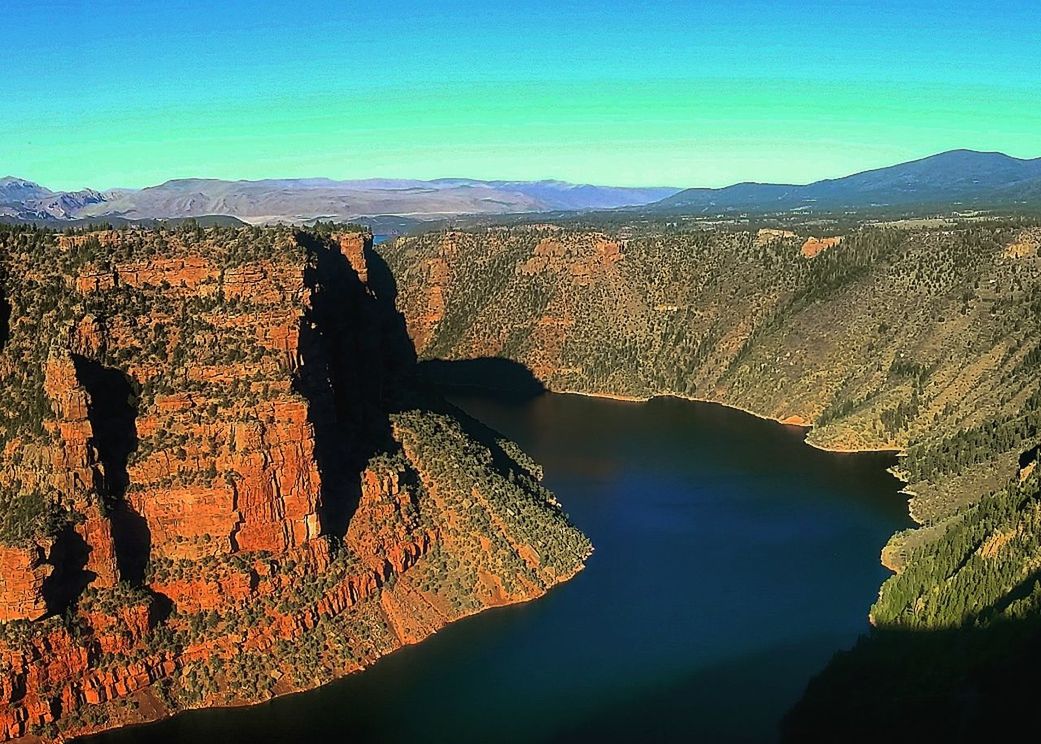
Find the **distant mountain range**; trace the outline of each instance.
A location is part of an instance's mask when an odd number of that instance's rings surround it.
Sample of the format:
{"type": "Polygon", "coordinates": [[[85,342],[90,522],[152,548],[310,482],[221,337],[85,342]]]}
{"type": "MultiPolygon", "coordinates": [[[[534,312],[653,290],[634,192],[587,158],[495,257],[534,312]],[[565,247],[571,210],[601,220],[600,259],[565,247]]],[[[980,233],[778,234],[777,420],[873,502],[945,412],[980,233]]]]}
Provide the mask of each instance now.
{"type": "Polygon", "coordinates": [[[1017,159],[1001,153],[954,150],[915,161],[805,185],[742,183],[720,189],[634,188],[586,185],[555,181],[491,181],[468,179],[405,180],[379,179],[340,181],[319,178],[237,181],[206,179],[180,179],[137,190],[55,192],[30,181],[10,177],[0,179],[0,219],[49,222],[174,219],[220,215],[255,223],[364,220],[387,215],[397,216],[397,225],[469,215],[488,215],[637,208],[643,212],[670,214],[897,209],[1041,208],[1041,158],[1030,160],[1017,159]]]}
{"type": "Polygon", "coordinates": [[[228,215],[253,223],[302,222],[317,219],[351,220],[390,214],[426,221],[459,215],[499,214],[604,209],[651,204],[679,191],[675,188],[631,188],[572,184],[559,181],[485,181],[469,179],[439,179],[431,181],[380,179],[341,181],[326,179],[291,179],[248,181],[229,181],[210,179],[180,179],[137,190],[55,192],[29,181],[11,177],[0,179],[0,217],[25,220],[68,220],[101,219],[139,220],[228,215]]]}
{"type": "Polygon", "coordinates": [[[743,183],[719,189],[698,188],[685,190],[665,198],[651,208],[655,211],[683,213],[742,211],[757,212],[769,211],[816,210],[929,207],[992,207],[1041,206],[1041,158],[1029,160],[1017,159],[1001,153],[955,150],[918,160],[835,179],[822,180],[806,185],[743,183]]]}
{"type": "Polygon", "coordinates": [[[99,192],[89,189],[73,192],[54,192],[33,182],[11,177],[0,178],[0,217],[12,217],[22,219],[47,220],[62,220],[75,219],[81,211],[95,204],[104,203],[105,197],[99,192]]]}

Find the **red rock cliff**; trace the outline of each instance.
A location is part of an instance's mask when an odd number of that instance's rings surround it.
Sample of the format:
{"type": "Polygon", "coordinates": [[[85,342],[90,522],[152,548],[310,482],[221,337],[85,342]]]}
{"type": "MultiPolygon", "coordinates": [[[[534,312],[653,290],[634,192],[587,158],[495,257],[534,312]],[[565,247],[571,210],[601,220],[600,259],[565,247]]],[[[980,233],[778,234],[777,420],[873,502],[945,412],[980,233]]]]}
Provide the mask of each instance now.
{"type": "MultiPolygon", "coordinates": [[[[419,641],[448,622],[492,605],[532,598],[578,571],[590,548],[549,495],[520,467],[506,471],[498,444],[476,442],[452,418],[425,410],[390,408],[411,355],[393,347],[394,310],[369,287],[369,237],[358,232],[327,236],[286,230],[115,231],[61,237],[37,235],[29,253],[19,254],[30,238],[13,237],[4,255],[29,267],[5,288],[13,303],[11,336],[0,355],[0,377],[33,414],[0,418],[2,495],[13,519],[0,528],[0,741],[28,736],[56,739],[167,715],[182,708],[247,703],[306,688],[359,669],[401,645],[419,641]],[[22,360],[43,358],[39,376],[22,360]]],[[[607,245],[602,261],[618,261],[621,255],[607,245]]]]}

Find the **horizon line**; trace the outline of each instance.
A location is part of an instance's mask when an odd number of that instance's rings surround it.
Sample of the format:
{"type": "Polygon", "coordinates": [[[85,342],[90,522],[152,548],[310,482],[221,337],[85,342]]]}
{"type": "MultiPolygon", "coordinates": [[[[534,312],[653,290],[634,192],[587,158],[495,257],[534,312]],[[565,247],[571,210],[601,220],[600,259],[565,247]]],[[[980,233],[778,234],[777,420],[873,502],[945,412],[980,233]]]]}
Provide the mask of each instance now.
{"type": "MultiPolygon", "coordinates": [[[[56,194],[91,190],[102,194],[114,191],[128,191],[137,192],[181,181],[210,181],[226,183],[262,183],[268,181],[328,181],[340,184],[370,181],[411,181],[419,183],[435,183],[441,181],[472,181],[482,183],[515,183],[522,184],[555,183],[578,187],[584,186],[636,190],[663,189],[674,189],[678,192],[689,190],[718,190],[741,185],[806,186],[919,162],[933,158],[958,153],[970,153],[980,155],[997,155],[1020,162],[1030,162],[1041,160],[1041,156],[1029,157],[1019,157],[1000,150],[991,150],[963,147],[934,152],[930,154],[880,166],[867,168],[836,176],[824,177],[800,183],[781,181],[747,180],[734,181],[721,186],[631,185],[612,183],[597,183],[550,177],[528,179],[520,178],[477,178],[469,176],[440,176],[432,178],[401,177],[380,175],[349,178],[335,178],[328,176],[272,176],[261,178],[225,178],[213,176],[177,176],[139,187],[115,186],[100,188],[88,185],[73,189],[53,189],[40,181],[11,174],[0,176],[0,180],[18,180],[48,189],[56,194]]],[[[398,189],[385,189],[391,192],[398,189]]]]}

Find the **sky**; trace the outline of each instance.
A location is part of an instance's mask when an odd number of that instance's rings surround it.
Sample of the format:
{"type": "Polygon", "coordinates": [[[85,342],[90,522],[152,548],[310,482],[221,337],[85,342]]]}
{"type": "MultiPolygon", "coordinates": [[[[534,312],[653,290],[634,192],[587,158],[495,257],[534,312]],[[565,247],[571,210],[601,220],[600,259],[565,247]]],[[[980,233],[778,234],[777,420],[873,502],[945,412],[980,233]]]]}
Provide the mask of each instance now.
{"type": "Polygon", "coordinates": [[[56,189],[140,187],[182,177],[253,179],[278,177],[556,179],[613,185],[720,186],[744,180],[801,183],[900,162],[955,148],[999,150],[1018,157],[1041,157],[1041,1],[877,0],[694,0],[683,2],[624,0],[462,0],[218,1],[2,0],[7,30],[0,62],[0,175],[22,176],[56,189]]]}

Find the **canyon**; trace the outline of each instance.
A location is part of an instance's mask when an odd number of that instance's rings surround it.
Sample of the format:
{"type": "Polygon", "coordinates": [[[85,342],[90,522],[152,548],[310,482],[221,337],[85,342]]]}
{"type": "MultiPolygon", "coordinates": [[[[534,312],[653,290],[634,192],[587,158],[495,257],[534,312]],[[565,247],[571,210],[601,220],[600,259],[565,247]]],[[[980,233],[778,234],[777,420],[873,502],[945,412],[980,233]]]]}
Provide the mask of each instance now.
{"type": "Polygon", "coordinates": [[[4,737],[55,740],[162,717],[187,708],[239,705],[321,685],[481,609],[531,600],[580,571],[592,548],[541,483],[542,469],[515,445],[444,401],[429,382],[643,400],[664,396],[717,403],[805,429],[806,442],[823,450],[899,452],[893,472],[905,483],[915,527],[893,534],[880,558],[891,571],[869,613],[875,630],[821,673],[785,722],[786,737],[802,741],[843,725],[876,735],[898,734],[904,700],[922,700],[932,727],[1017,698],[994,698],[991,667],[1023,658],[1040,613],[1037,452],[1041,439],[1041,354],[1035,325],[1041,309],[1041,228],[1026,219],[821,230],[821,224],[707,228],[650,223],[594,226],[588,219],[443,231],[402,237],[375,247],[364,229],[319,225],[312,229],[199,227],[50,232],[29,227],[5,228],[0,367],[7,397],[0,409],[0,694],[4,737]],[[954,716],[964,694],[984,702],[954,716]],[[887,678],[865,692],[863,679],[887,678]],[[947,654],[951,642],[972,653],[947,654]],[[945,673],[923,680],[920,669],[945,673]],[[925,658],[910,669],[900,659],[925,658]]]}
{"type": "Polygon", "coordinates": [[[249,708],[195,710],[152,725],[102,733],[83,744],[173,744],[186,741],[328,741],[349,732],[352,742],[484,742],[492,730],[501,742],[594,741],[774,741],[781,718],[835,651],[851,647],[868,628],[866,606],[887,573],[877,554],[891,533],[910,524],[898,481],[884,470],[896,457],[888,453],[838,454],[805,446],[798,430],[717,405],[662,397],[642,403],[554,393],[531,395],[458,387],[444,393],[453,404],[515,441],[544,467],[546,484],[566,506],[571,519],[593,541],[597,551],[580,574],[535,602],[501,608],[456,623],[420,644],[388,656],[367,670],[314,690],[249,708]]]}
{"type": "Polygon", "coordinates": [[[18,227],[1,231],[5,319],[0,367],[6,395],[0,414],[0,740],[55,740],[163,717],[185,708],[245,704],[312,687],[364,667],[402,645],[416,643],[454,620],[491,607],[533,599],[578,572],[592,548],[540,482],[541,472],[515,445],[460,413],[414,381],[415,354],[394,306],[393,282],[364,231],[186,227],[181,229],[73,231],[63,234],[18,227]]]}
{"type": "Polygon", "coordinates": [[[502,384],[498,370],[506,361],[529,370],[532,384],[554,391],[641,400],[663,395],[719,403],[774,420],[808,426],[805,440],[813,446],[836,451],[890,451],[901,455],[892,471],[904,482],[915,527],[894,534],[881,556],[892,572],[869,613],[876,631],[822,674],[789,719],[792,740],[825,740],[838,729],[865,738],[978,730],[994,724],[988,711],[1011,707],[1016,683],[1027,685],[1029,649],[1041,615],[1041,586],[1036,570],[1039,553],[1037,451],[1041,436],[1041,343],[1036,330],[1041,311],[1041,230],[1029,219],[970,219],[933,226],[856,224],[822,237],[819,223],[752,229],[651,223],[596,226],[594,220],[488,227],[403,237],[379,247],[398,280],[400,306],[426,374],[445,383],[502,384]],[[979,702],[969,710],[958,706],[966,695],[979,702]],[[952,655],[951,643],[973,650],[952,655]]]}

